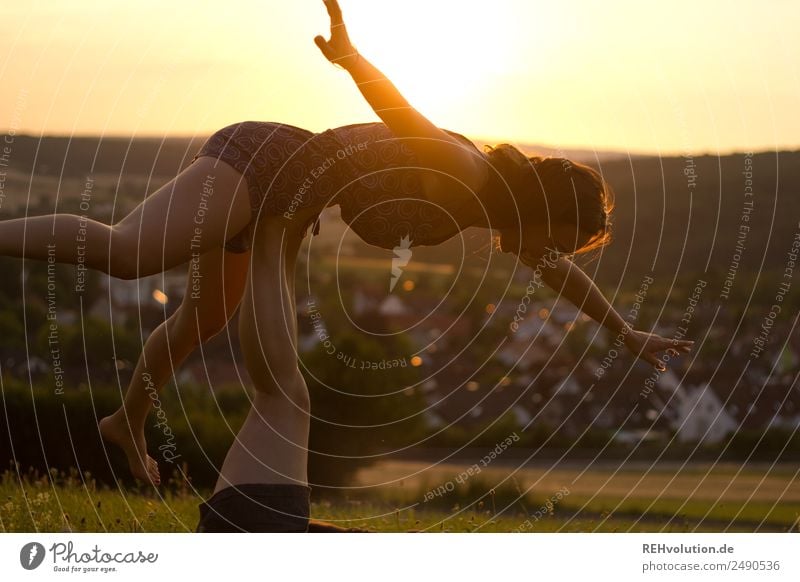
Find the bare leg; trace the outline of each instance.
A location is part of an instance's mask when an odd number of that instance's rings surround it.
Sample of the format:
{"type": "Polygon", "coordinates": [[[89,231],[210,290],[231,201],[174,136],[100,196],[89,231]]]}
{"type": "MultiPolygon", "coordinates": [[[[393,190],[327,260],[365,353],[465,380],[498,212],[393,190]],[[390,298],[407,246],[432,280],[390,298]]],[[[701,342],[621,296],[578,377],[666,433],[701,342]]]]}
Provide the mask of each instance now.
{"type": "Polygon", "coordinates": [[[297,358],[297,325],[294,292],[294,274],[296,258],[304,234],[295,222],[288,228],[278,219],[264,216],[256,228],[252,260],[245,296],[240,308],[240,337],[245,363],[256,390],[251,410],[226,457],[214,492],[230,486],[247,483],[288,484],[307,485],[307,457],[310,406],[307,388],[299,369],[297,358]]]}
{"type": "Polygon", "coordinates": [[[0,255],[33,259],[75,264],[82,258],[86,267],[104,272],[112,276],[127,279],[142,277],[164,271],[186,262],[195,254],[201,254],[221,246],[247,225],[251,217],[249,195],[243,178],[236,170],[209,157],[201,157],[168,183],[150,195],[120,222],[112,226],[68,214],[58,214],[0,221],[0,255]]]}
{"type": "Polygon", "coordinates": [[[186,292],[181,306],[148,337],[125,396],[123,404],[116,412],[100,421],[100,431],[104,439],[121,447],[127,456],[132,474],[137,478],[158,485],[160,481],[157,462],[147,454],[144,430],[146,420],[158,393],[181,364],[197,346],[211,338],[225,327],[240,301],[245,285],[249,263],[249,253],[237,254],[225,252],[221,247],[198,257],[196,266],[191,266],[186,292]],[[192,289],[192,275],[199,275],[200,289],[192,289]]]}

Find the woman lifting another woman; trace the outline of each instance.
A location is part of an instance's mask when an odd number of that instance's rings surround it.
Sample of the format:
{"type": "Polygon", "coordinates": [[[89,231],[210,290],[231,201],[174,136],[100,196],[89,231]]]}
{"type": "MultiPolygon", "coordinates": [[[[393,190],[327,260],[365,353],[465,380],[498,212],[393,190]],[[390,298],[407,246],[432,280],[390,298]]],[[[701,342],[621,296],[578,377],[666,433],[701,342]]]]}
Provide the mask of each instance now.
{"type": "Polygon", "coordinates": [[[133,475],[156,485],[160,482],[157,462],[148,455],[143,429],[153,403],[149,392],[164,387],[172,372],[195,348],[223,329],[238,306],[240,340],[245,365],[255,388],[251,409],[224,461],[213,496],[202,505],[198,531],[307,531],[309,496],[307,468],[310,402],[297,357],[297,323],[294,294],[295,261],[303,238],[326,206],[339,204],[343,219],[368,243],[390,249],[406,239],[416,246],[439,244],[471,225],[498,231],[502,251],[515,253],[550,286],[614,333],[624,333],[626,345],[639,357],[662,369],[659,352],[689,350],[692,342],[673,340],[630,328],[608,303],[593,282],[568,257],[605,245],[610,239],[611,190],[595,170],[561,158],[529,158],[506,143],[482,152],[461,134],[439,128],[410,105],[390,81],[351,45],[337,0],[325,1],[331,20],[331,37],[314,39],[325,58],[345,70],[383,123],[356,124],[316,133],[276,122],[244,122],[226,127],[211,136],[184,171],[148,197],[119,223],[108,225],[65,214],[0,221],[0,254],[46,261],[54,250],[57,263],[78,263],[77,229],[86,228],[82,261],[88,267],[125,280],[152,275],[192,261],[190,279],[203,281],[199,289],[188,289],[181,306],[148,338],[120,409],[100,422],[101,436],[125,451],[133,475]],[[195,220],[201,202],[206,213],[200,227],[195,220]]]}

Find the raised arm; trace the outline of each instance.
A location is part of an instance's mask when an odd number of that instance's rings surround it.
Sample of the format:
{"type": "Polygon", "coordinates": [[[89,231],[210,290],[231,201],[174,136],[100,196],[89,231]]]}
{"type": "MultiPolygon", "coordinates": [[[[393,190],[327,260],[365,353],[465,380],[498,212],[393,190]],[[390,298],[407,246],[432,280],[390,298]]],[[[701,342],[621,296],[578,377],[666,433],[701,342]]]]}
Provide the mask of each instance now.
{"type": "Polygon", "coordinates": [[[541,281],[565,297],[583,312],[615,334],[623,333],[625,337],[625,344],[634,354],[663,371],[665,367],[663,362],[657,357],[659,352],[672,349],[676,356],[679,350],[689,352],[694,341],[668,339],[651,333],[636,330],[617,313],[590,277],[571,261],[563,256],[539,269],[541,281]]]}
{"type": "Polygon", "coordinates": [[[331,20],[331,38],[326,41],[321,35],[315,38],[316,44],[327,59],[348,71],[364,98],[380,118],[398,138],[408,138],[408,144],[415,152],[422,166],[434,170],[434,174],[426,171],[425,180],[426,192],[431,199],[448,198],[453,189],[444,176],[436,178],[438,172],[463,182],[467,187],[473,190],[480,188],[486,179],[487,171],[486,165],[476,158],[476,153],[455,138],[436,126],[412,106],[408,102],[390,80],[355,49],[349,38],[337,0],[324,0],[331,20]]]}

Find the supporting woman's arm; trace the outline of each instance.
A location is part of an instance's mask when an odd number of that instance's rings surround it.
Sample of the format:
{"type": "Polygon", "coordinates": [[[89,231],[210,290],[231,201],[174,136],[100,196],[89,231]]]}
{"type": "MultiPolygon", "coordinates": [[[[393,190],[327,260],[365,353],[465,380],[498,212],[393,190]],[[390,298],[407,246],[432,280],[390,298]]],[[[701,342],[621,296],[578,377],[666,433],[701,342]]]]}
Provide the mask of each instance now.
{"type": "Polygon", "coordinates": [[[565,297],[583,312],[614,333],[624,335],[625,344],[633,353],[661,370],[665,369],[663,362],[656,356],[660,352],[671,348],[677,354],[678,348],[688,353],[694,342],[664,338],[655,334],[634,330],[616,311],[589,276],[571,261],[564,257],[560,257],[539,271],[541,280],[555,291],[565,297]]]}
{"type": "MultiPolygon", "coordinates": [[[[324,0],[331,19],[331,38],[327,41],[321,36],[315,37],[315,42],[327,59],[348,71],[364,98],[382,120],[397,137],[409,139],[408,144],[416,153],[421,165],[463,182],[469,188],[473,190],[480,188],[486,179],[487,168],[476,155],[475,150],[467,147],[454,137],[436,126],[412,106],[408,102],[390,80],[376,67],[356,51],[349,39],[343,20],[341,10],[336,0],[324,0]]],[[[440,180],[442,187],[436,188],[435,174],[430,174],[430,187],[426,187],[427,194],[447,197],[452,190],[452,184],[448,189],[446,180],[440,180]]]]}

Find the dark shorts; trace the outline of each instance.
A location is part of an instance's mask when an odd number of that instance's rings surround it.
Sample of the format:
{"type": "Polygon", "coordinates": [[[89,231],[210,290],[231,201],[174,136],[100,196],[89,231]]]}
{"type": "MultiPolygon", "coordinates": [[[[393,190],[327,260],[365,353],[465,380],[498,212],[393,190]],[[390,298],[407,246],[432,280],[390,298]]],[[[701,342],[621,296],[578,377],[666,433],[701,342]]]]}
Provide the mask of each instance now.
{"type": "Polygon", "coordinates": [[[199,506],[200,519],[195,532],[218,533],[279,533],[304,532],[308,530],[310,502],[310,487],[301,485],[285,484],[241,484],[220,490],[199,506]]]}
{"type": "MultiPolygon", "coordinates": [[[[342,186],[343,176],[338,168],[332,167],[324,172],[319,169],[330,167],[331,151],[336,152],[337,142],[326,134],[317,134],[294,126],[272,122],[245,121],[228,126],[211,135],[194,157],[208,156],[226,163],[243,175],[248,188],[252,217],[250,224],[226,242],[225,249],[231,252],[245,253],[252,245],[253,223],[263,214],[279,216],[287,213],[291,216],[301,210],[312,208],[322,210],[342,186]]],[[[304,226],[312,224],[313,219],[304,226]]]]}

